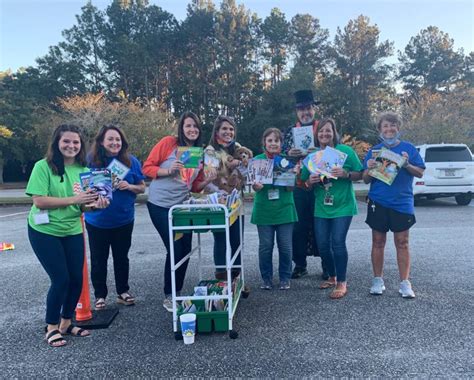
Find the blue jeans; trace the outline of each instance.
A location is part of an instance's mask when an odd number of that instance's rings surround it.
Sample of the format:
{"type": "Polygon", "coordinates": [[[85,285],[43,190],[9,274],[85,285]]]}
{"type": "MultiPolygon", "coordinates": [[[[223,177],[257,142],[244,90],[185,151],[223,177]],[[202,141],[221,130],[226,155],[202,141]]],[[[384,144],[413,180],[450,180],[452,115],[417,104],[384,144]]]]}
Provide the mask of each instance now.
{"type": "MultiPolygon", "coordinates": [[[[213,252],[215,265],[226,265],[226,236],[225,232],[213,232],[214,240],[214,248],[213,252]]],[[[236,251],[241,243],[240,240],[240,226],[238,218],[229,228],[229,232],[231,251],[231,256],[233,256],[236,251]]],[[[240,252],[235,261],[233,265],[241,265],[241,257],[240,252]]],[[[224,268],[216,268],[216,272],[224,272],[227,270],[224,268]]],[[[232,272],[240,273],[240,268],[235,268],[232,272]]],[[[244,226],[244,216],[242,216],[242,231],[244,226]]]]}
{"type": "MultiPolygon", "coordinates": [[[[169,208],[164,208],[147,202],[147,205],[150,217],[154,226],[158,232],[166,248],[167,253],[166,258],[164,272],[164,290],[165,296],[169,296],[172,294],[171,273],[170,242],[169,244],[169,223],[168,216],[169,208]]],[[[174,256],[175,264],[177,263],[191,251],[192,245],[192,233],[185,233],[180,239],[174,242],[174,256]]],[[[182,289],[189,260],[188,258],[175,272],[176,292],[179,293],[182,289]]]]}
{"type": "Polygon", "coordinates": [[[319,251],[324,262],[328,273],[330,277],[336,277],[338,282],[342,282],[346,281],[346,277],[348,257],[348,253],[346,245],[346,238],[352,220],[352,216],[344,216],[346,217],[324,218],[314,217],[314,228],[319,251]]]}
{"type": "Polygon", "coordinates": [[[63,319],[71,319],[73,315],[82,290],[83,276],[84,252],[84,240],[82,234],[59,237],[39,232],[28,225],[28,234],[31,246],[35,254],[51,280],[51,285],[47,295],[46,306],[46,316],[45,320],[47,324],[59,324],[61,315],[63,319]]]}
{"type": "Polygon", "coordinates": [[[286,223],[288,224],[274,225],[257,225],[259,240],[259,266],[261,275],[264,282],[271,282],[273,277],[273,267],[272,258],[274,243],[274,237],[276,232],[277,243],[279,254],[279,278],[281,282],[290,282],[292,265],[292,238],[294,223],[286,223]]]}

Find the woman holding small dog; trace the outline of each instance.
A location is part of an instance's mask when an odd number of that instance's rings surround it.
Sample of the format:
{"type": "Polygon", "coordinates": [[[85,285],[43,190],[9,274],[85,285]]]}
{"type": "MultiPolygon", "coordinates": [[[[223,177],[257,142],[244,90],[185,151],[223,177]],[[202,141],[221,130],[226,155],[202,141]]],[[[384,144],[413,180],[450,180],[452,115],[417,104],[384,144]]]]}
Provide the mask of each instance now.
{"type": "MultiPolygon", "coordinates": [[[[244,178],[240,173],[238,168],[242,166],[242,161],[236,158],[236,151],[242,146],[235,141],[236,137],[236,125],[234,120],[230,116],[220,115],[215,120],[209,145],[205,150],[219,159],[219,166],[216,171],[217,178],[214,182],[218,190],[229,193],[234,189],[241,190],[245,184],[244,178]]],[[[226,279],[226,273],[224,267],[226,263],[226,238],[224,232],[214,232],[214,262],[216,266],[216,279],[226,279]]],[[[239,223],[235,222],[230,228],[230,243],[233,256],[241,244],[240,237],[240,230],[239,223]]],[[[237,266],[241,265],[240,253],[233,264],[237,266]]],[[[232,271],[232,277],[236,277],[240,273],[240,269],[236,269],[232,271]]]]}

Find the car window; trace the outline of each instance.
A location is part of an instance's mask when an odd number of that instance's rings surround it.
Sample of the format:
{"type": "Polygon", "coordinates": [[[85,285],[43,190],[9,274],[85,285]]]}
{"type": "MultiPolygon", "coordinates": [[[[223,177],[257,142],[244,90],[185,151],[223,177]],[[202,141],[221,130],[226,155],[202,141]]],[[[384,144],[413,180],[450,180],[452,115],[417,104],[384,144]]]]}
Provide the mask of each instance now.
{"type": "Polygon", "coordinates": [[[471,154],[467,148],[462,146],[449,146],[445,147],[434,147],[426,149],[425,158],[425,162],[471,162],[472,158],[471,154]]]}

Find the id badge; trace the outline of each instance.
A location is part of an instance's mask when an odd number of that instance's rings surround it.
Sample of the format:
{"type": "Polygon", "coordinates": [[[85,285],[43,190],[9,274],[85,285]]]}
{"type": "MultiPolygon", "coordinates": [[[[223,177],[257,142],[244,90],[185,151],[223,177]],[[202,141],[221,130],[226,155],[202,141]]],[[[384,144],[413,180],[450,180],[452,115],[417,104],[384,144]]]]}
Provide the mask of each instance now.
{"type": "Polygon", "coordinates": [[[324,198],[324,205],[327,206],[333,206],[334,202],[334,197],[332,195],[328,194],[326,194],[324,198]]]}
{"type": "Polygon", "coordinates": [[[279,189],[269,189],[268,192],[268,199],[271,200],[278,200],[279,198],[279,189]]]}
{"type": "Polygon", "coordinates": [[[36,225],[48,224],[49,222],[49,218],[48,211],[46,210],[42,210],[38,212],[33,216],[34,221],[36,225]]]}

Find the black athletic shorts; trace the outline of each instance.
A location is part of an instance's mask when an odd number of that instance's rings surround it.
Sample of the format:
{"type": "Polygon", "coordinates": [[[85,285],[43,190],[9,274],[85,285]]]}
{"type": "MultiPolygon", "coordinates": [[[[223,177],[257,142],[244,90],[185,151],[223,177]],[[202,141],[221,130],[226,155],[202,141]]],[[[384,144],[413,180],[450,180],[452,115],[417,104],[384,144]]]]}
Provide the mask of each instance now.
{"type": "Polygon", "coordinates": [[[367,217],[365,222],[374,230],[380,232],[388,232],[389,230],[393,232],[401,232],[410,229],[416,222],[415,215],[401,213],[395,210],[383,206],[369,199],[368,200],[367,217]]]}

